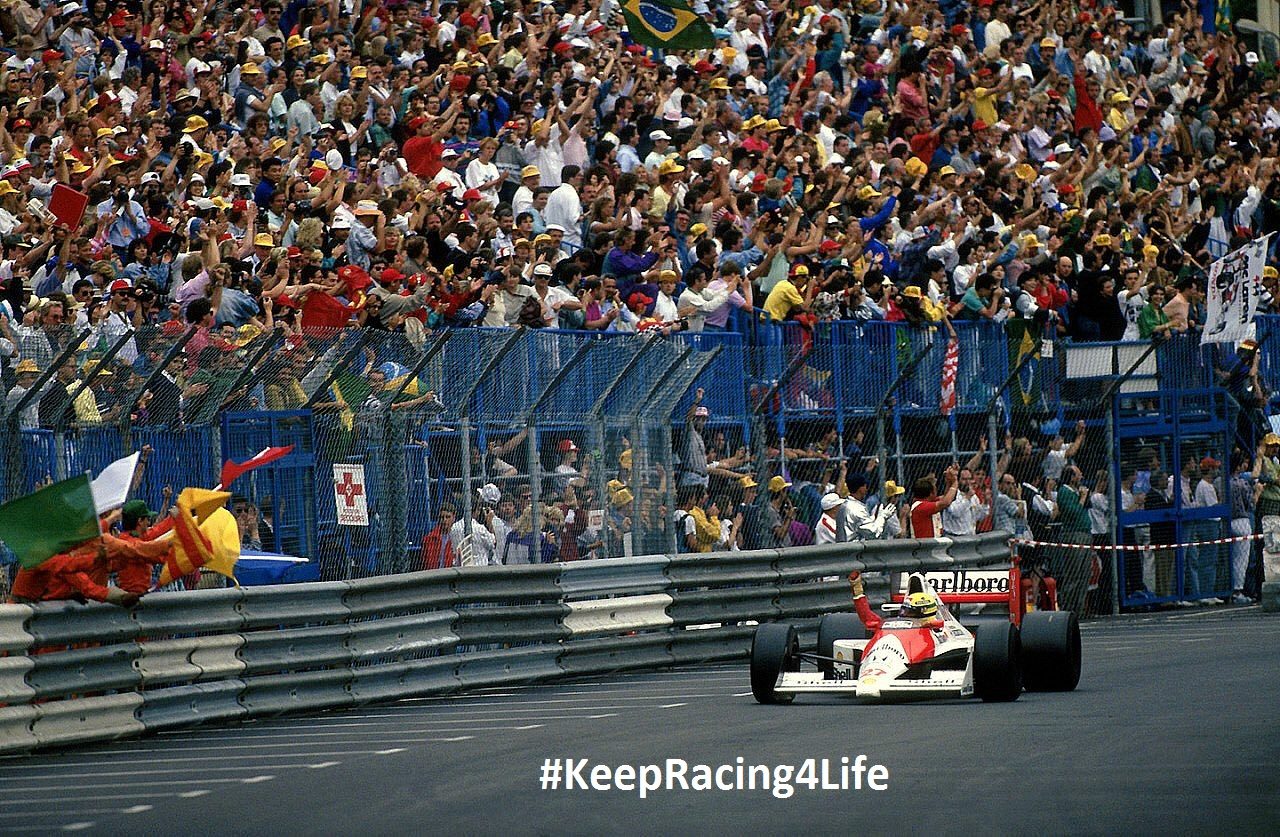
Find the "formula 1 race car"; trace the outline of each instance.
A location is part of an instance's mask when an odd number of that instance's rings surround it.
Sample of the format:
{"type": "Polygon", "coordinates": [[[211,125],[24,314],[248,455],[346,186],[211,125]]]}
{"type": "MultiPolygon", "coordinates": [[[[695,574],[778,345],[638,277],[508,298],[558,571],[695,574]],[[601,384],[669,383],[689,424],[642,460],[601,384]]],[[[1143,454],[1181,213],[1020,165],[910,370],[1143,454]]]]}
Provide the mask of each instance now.
{"type": "Polygon", "coordinates": [[[870,632],[856,613],[831,613],[820,619],[816,652],[801,652],[795,627],[777,622],[760,625],[753,636],[750,670],[752,693],[758,702],[768,704],[790,703],[796,694],[809,693],[849,696],[867,700],[900,700],[978,696],[985,701],[1013,701],[1026,691],[1072,691],[1078,683],[1081,669],[1080,629],[1075,614],[1056,610],[1026,610],[1025,587],[1016,565],[1009,570],[912,573],[891,579],[891,602],[880,607],[888,616],[882,621],[870,611],[864,596],[854,604],[877,628],[870,632]],[[1008,604],[1008,613],[956,616],[948,605],[975,604],[1008,604]],[[801,662],[813,663],[817,671],[801,671],[801,662]]]}

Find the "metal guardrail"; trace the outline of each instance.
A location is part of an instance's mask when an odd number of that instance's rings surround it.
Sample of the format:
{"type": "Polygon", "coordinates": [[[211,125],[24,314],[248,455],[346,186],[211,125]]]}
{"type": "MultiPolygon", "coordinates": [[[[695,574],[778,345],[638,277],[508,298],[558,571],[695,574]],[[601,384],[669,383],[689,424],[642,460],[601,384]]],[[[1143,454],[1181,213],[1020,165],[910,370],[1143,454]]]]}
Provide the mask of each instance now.
{"type": "Polygon", "coordinates": [[[537,682],[560,677],[739,657],[747,653],[754,623],[783,618],[800,620],[851,607],[844,575],[852,569],[881,572],[992,564],[1009,560],[1008,534],[996,533],[963,539],[905,540],[733,553],[646,557],[553,565],[451,569],[338,582],[151,594],[130,611],[99,604],[0,605],[0,753],[119,738],[190,725],[331,708],[494,685],[537,682]]]}

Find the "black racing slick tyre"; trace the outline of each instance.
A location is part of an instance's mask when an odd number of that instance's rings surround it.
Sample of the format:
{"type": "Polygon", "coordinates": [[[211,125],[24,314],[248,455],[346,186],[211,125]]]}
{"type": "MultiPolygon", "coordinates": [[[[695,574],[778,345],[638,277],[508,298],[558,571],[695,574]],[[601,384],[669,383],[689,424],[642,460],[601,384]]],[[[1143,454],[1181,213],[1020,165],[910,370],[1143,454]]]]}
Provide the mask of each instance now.
{"type": "Polygon", "coordinates": [[[975,637],[973,668],[975,692],[984,702],[1005,702],[1017,700],[1023,688],[1020,660],[1019,630],[1010,622],[980,625],[975,637]]]}
{"type": "Polygon", "coordinates": [[[750,666],[750,677],[753,696],[761,704],[790,704],[795,696],[776,692],[775,687],[782,672],[799,670],[799,645],[797,631],[789,624],[767,623],[758,626],[753,637],[750,666]]]}
{"type": "MultiPolygon", "coordinates": [[[[823,616],[819,622],[816,655],[829,658],[834,656],[834,641],[845,639],[864,639],[868,636],[865,627],[857,615],[850,613],[834,613],[823,616]]],[[[834,664],[820,659],[817,664],[827,680],[834,679],[834,664]]]]}
{"type": "Polygon", "coordinates": [[[1077,616],[1069,611],[1035,611],[1025,615],[1022,620],[1021,637],[1023,676],[1026,689],[1033,692],[1072,691],[1078,684],[1081,672],[1081,636],[1077,616]]]}

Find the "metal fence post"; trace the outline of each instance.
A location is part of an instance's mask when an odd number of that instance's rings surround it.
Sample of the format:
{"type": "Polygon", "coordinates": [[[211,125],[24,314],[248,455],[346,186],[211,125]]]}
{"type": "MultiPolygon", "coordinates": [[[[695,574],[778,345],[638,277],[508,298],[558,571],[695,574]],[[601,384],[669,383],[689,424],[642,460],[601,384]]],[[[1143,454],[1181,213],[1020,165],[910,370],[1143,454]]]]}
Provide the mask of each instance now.
{"type": "Polygon", "coordinates": [[[1108,528],[1111,534],[1112,549],[1111,554],[1112,583],[1110,593],[1111,615],[1119,615],[1123,569],[1119,560],[1122,552],[1117,548],[1120,542],[1119,515],[1120,491],[1120,459],[1116,441],[1116,398],[1112,404],[1104,405],[1106,409],[1106,449],[1110,463],[1108,485],[1108,528]]]}

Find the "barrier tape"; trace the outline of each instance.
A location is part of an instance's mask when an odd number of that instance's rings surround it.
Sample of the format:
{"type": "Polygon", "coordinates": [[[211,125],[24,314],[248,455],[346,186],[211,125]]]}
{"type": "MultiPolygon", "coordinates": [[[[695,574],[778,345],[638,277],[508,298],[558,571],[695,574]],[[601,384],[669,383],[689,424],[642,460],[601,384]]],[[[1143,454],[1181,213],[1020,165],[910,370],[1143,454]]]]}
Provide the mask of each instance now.
{"type": "Polygon", "coordinates": [[[1249,540],[1260,540],[1264,537],[1261,533],[1242,536],[1237,536],[1203,541],[1172,544],[1121,545],[1101,544],[1081,544],[1037,541],[1030,539],[1013,538],[1009,542],[1014,545],[1060,548],[1067,548],[1114,551],[1140,551],[1173,549],[1197,546],[1220,545],[1249,540]]]}

